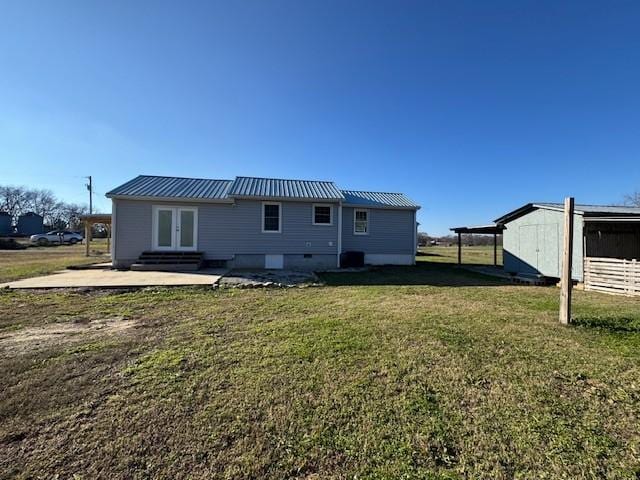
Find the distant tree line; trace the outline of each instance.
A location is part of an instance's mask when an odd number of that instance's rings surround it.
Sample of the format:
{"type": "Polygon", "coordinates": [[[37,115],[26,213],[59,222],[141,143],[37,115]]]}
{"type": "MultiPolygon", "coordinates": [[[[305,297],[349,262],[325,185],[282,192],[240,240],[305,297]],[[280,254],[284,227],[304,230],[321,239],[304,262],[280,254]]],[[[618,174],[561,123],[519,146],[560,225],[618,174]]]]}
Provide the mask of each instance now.
{"type": "Polygon", "coordinates": [[[19,216],[29,212],[33,212],[42,216],[45,225],[52,229],[60,229],[79,230],[81,225],[80,216],[88,213],[88,206],[61,201],[49,189],[33,189],[22,186],[16,186],[0,185],[0,211],[8,213],[12,218],[14,224],[16,224],[19,216]]]}

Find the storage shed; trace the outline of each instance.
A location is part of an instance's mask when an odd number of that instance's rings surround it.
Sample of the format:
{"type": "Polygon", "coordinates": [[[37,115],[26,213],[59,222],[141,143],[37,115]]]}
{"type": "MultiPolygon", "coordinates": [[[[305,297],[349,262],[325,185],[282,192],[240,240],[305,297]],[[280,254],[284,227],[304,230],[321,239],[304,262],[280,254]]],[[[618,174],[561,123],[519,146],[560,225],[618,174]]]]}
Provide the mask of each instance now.
{"type": "Polygon", "coordinates": [[[0,235],[7,235],[13,232],[12,225],[12,218],[10,214],[6,212],[0,212],[0,235]]]}
{"type": "MultiPolygon", "coordinates": [[[[563,205],[558,203],[529,203],[497,219],[496,224],[503,225],[503,259],[505,271],[513,274],[555,278],[560,278],[563,234],[563,205]]],[[[640,208],[633,207],[585,205],[576,205],[574,216],[574,234],[572,279],[583,282],[585,275],[588,277],[595,262],[614,263],[618,264],[617,260],[634,264],[640,257],[640,208]]]]}
{"type": "Polygon", "coordinates": [[[29,212],[19,216],[17,224],[17,233],[20,235],[31,235],[43,233],[44,229],[43,220],[43,216],[33,212],[29,212]]]}

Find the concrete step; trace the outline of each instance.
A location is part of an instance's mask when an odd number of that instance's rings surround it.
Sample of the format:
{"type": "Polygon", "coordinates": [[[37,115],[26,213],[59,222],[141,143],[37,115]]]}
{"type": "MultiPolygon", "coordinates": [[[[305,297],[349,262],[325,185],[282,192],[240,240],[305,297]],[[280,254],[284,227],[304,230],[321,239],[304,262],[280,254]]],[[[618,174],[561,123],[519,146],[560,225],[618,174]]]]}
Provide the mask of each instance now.
{"type": "Polygon", "coordinates": [[[130,269],[140,271],[196,271],[202,267],[204,260],[204,252],[148,251],[144,251],[140,256],[137,262],[130,269]]]}
{"type": "Polygon", "coordinates": [[[190,263],[200,264],[202,261],[202,259],[183,259],[161,258],[156,259],[152,258],[150,259],[144,258],[146,259],[138,259],[138,263],[145,264],[192,264],[190,263]]]}
{"type": "Polygon", "coordinates": [[[205,252],[193,251],[143,251],[140,256],[172,256],[176,257],[193,256],[203,256],[205,252]]]}

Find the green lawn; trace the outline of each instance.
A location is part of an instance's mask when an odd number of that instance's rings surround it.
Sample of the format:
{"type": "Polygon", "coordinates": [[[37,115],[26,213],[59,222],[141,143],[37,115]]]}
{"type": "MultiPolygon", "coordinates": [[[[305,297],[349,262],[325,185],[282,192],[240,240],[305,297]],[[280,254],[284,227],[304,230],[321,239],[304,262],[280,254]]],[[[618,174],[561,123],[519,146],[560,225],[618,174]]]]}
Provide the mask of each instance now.
{"type": "Polygon", "coordinates": [[[527,287],[505,284],[441,264],[423,262],[417,267],[381,268],[373,272],[325,275],[326,287],[299,289],[218,290],[202,289],[147,289],[134,292],[0,292],[0,478],[245,478],[343,478],[512,479],[638,478],[640,467],[640,300],[575,291],[575,325],[563,327],[557,323],[558,291],[555,287],[527,287]]]}
{"type": "Polygon", "coordinates": [[[0,283],[51,273],[65,268],[69,266],[108,261],[106,239],[94,239],[91,243],[91,257],[85,257],[85,245],[81,244],[73,245],[64,245],[41,247],[32,247],[22,250],[0,250],[0,283]]]}
{"type": "MultiPolygon", "coordinates": [[[[426,261],[433,263],[453,263],[457,264],[458,259],[457,254],[457,246],[431,246],[427,247],[420,247],[417,259],[420,262],[426,261]]],[[[462,251],[462,264],[489,265],[493,265],[494,261],[493,246],[463,246],[462,251]]],[[[502,247],[498,245],[497,254],[498,265],[502,265],[502,247]]]]}

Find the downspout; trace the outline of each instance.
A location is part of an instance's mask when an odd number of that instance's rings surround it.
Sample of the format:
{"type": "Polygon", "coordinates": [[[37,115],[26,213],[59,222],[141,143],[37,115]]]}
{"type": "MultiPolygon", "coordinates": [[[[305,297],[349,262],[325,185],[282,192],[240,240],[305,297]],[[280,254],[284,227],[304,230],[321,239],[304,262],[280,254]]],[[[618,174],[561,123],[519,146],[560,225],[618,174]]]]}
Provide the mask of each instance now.
{"type": "Polygon", "coordinates": [[[341,264],[340,262],[340,258],[342,251],[342,202],[338,202],[338,210],[337,233],[337,268],[340,268],[341,264]]]}
{"type": "Polygon", "coordinates": [[[414,224],[413,235],[412,256],[412,265],[416,265],[417,243],[417,230],[418,226],[417,221],[417,210],[414,210],[414,224]]]}
{"type": "Polygon", "coordinates": [[[112,213],[110,234],[112,238],[111,239],[111,255],[112,267],[115,266],[116,260],[116,254],[117,232],[116,234],[117,220],[116,216],[117,206],[116,199],[112,199],[112,213]]]}

